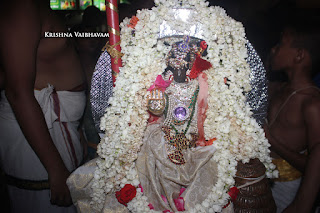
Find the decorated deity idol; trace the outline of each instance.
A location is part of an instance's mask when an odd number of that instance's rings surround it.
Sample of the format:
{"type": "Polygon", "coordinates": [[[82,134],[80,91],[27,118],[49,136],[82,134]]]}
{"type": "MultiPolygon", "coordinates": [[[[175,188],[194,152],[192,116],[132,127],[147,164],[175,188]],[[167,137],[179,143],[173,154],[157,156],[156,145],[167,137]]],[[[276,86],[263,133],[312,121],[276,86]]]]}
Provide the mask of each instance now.
{"type": "Polygon", "coordinates": [[[266,101],[265,71],[260,59],[247,39],[242,24],[230,18],[222,8],[209,6],[202,0],[185,1],[181,0],[156,0],[156,6],[149,10],[138,11],[136,16],[125,19],[121,25],[121,45],[123,66],[116,80],[113,95],[108,101],[109,106],[101,120],[100,126],[105,134],[98,147],[99,158],[89,162],[74,172],[68,180],[73,199],[80,212],[219,212],[273,212],[274,204],[267,179],[278,175],[269,155],[268,142],[261,127],[265,115],[266,101]]]}
{"type": "Polygon", "coordinates": [[[191,42],[189,37],[187,36],[180,41],[173,44],[166,60],[167,67],[163,75],[159,75],[154,83],[149,89],[150,93],[147,97],[148,108],[151,113],[161,117],[147,126],[143,141],[143,145],[137,159],[136,165],[142,188],[154,209],[160,211],[168,210],[173,212],[185,210],[186,207],[190,208],[194,208],[197,203],[201,203],[209,194],[211,189],[206,186],[217,184],[217,162],[209,160],[213,157],[215,150],[215,146],[210,146],[213,140],[206,141],[204,138],[203,123],[207,106],[206,98],[207,98],[208,87],[206,74],[201,71],[211,68],[211,64],[207,61],[201,58],[201,56],[207,46],[204,41],[198,42],[191,42]]]}

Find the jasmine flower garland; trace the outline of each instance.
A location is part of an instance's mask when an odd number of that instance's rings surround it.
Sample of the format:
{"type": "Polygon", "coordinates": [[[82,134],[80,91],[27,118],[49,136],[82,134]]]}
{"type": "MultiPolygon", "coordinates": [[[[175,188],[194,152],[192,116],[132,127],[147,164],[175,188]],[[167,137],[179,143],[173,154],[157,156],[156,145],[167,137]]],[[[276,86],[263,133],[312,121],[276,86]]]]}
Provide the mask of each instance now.
{"type": "MultiPolygon", "coordinates": [[[[236,166],[238,161],[248,162],[251,158],[259,158],[267,168],[267,178],[275,177],[277,173],[269,155],[269,144],[264,135],[264,131],[251,116],[251,110],[243,93],[250,90],[249,76],[251,71],[246,61],[247,54],[245,32],[242,24],[227,16],[226,11],[219,7],[208,7],[208,2],[201,0],[180,1],[176,0],[155,0],[157,6],[149,10],[142,10],[137,12],[138,21],[134,30],[128,26],[130,21],[127,17],[121,24],[121,49],[124,54],[122,58],[124,66],[120,69],[113,95],[109,100],[110,105],[101,121],[101,129],[105,131],[105,135],[99,144],[97,152],[101,158],[97,161],[97,169],[95,173],[91,206],[97,210],[102,209],[106,195],[114,193],[128,183],[138,187],[139,180],[135,166],[135,162],[142,144],[142,140],[147,124],[148,115],[146,99],[147,90],[153,83],[158,75],[162,73],[166,67],[165,58],[171,47],[164,44],[162,40],[158,39],[160,25],[165,21],[171,28],[181,32],[188,31],[194,23],[202,23],[202,35],[208,46],[208,53],[205,59],[211,62],[213,67],[206,71],[208,78],[209,89],[207,117],[204,124],[205,134],[205,139],[217,138],[213,145],[218,149],[211,160],[218,163],[218,181],[212,188],[211,192],[203,202],[198,204],[187,212],[220,212],[229,199],[228,191],[235,183],[236,166]],[[177,6],[193,9],[197,14],[188,24],[174,17],[173,8],[177,6]],[[226,77],[229,81],[229,87],[224,83],[226,77]]],[[[135,198],[128,203],[128,209],[132,212],[151,212],[147,199],[138,188],[135,198]]]]}

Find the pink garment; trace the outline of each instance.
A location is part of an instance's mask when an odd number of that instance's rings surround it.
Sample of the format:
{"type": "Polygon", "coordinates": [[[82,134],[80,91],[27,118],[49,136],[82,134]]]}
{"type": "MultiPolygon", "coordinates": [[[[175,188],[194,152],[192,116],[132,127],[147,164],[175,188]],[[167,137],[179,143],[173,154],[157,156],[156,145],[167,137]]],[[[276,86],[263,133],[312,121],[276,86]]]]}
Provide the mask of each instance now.
{"type": "Polygon", "coordinates": [[[152,89],[158,88],[162,90],[163,92],[171,83],[171,81],[167,81],[163,80],[162,76],[160,75],[158,75],[155,82],[154,83],[148,90],[149,91],[154,90],[152,89]]]}

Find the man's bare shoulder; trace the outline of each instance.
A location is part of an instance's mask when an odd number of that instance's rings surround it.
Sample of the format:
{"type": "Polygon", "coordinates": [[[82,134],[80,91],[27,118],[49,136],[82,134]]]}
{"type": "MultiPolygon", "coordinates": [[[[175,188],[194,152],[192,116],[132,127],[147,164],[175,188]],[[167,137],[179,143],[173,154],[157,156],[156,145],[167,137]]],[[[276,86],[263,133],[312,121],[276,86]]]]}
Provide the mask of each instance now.
{"type": "Polygon", "coordinates": [[[306,113],[319,113],[320,116],[320,90],[316,93],[314,93],[307,96],[304,101],[302,110],[306,113]]]}
{"type": "Polygon", "coordinates": [[[0,27],[2,30],[0,36],[0,63],[2,63],[6,76],[6,90],[9,91],[9,87],[11,88],[20,89],[25,91],[25,88],[33,88],[33,84],[35,75],[35,54],[39,42],[41,29],[41,25],[39,17],[39,9],[35,1],[28,0],[26,1],[11,1],[15,3],[10,3],[1,5],[6,7],[1,9],[1,11],[7,10],[1,15],[0,22],[0,27]]]}
{"type": "Polygon", "coordinates": [[[35,0],[19,0],[15,1],[1,1],[0,4],[0,16],[1,18],[5,17],[8,18],[4,20],[2,19],[0,20],[2,22],[6,22],[11,20],[9,19],[16,19],[22,17],[28,18],[27,17],[27,15],[30,13],[34,12],[34,11],[39,9],[39,5],[37,1],[35,0]]]}
{"type": "Polygon", "coordinates": [[[34,30],[34,28],[38,28],[40,23],[39,18],[39,6],[35,1],[29,0],[24,1],[4,1],[8,3],[0,3],[0,26],[4,32],[9,32],[9,34],[4,33],[0,34],[3,36],[7,36],[12,37],[9,35],[13,32],[21,33],[20,32],[26,32],[34,30]]]}
{"type": "MultiPolygon", "coordinates": [[[[311,109],[315,108],[314,110],[318,107],[320,106],[320,88],[314,87],[312,87],[307,90],[300,93],[303,97],[303,109],[307,110],[311,110],[311,109]]],[[[320,111],[320,108],[319,109],[320,111]]]]}

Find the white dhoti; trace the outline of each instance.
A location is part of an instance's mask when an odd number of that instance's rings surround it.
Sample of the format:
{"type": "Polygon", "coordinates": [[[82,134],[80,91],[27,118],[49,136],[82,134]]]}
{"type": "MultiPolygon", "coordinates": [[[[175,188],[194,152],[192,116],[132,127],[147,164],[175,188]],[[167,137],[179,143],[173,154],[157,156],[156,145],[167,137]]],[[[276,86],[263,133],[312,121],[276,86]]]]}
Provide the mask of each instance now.
{"type": "MultiPolygon", "coordinates": [[[[74,205],[68,208],[55,206],[50,204],[50,190],[28,190],[34,185],[39,185],[38,182],[46,182],[48,179],[48,175],[44,167],[35,153],[25,138],[22,132],[4,92],[2,92],[2,96],[0,104],[0,136],[1,140],[0,153],[1,167],[8,177],[18,180],[18,184],[20,188],[11,185],[8,187],[12,209],[13,212],[37,212],[41,213],[46,212],[75,212],[74,205]],[[27,183],[29,189],[21,189],[23,183],[27,183]],[[35,184],[30,185],[28,181],[35,184]]],[[[39,91],[35,90],[35,96],[43,112],[50,133],[53,141],[65,165],[70,172],[76,169],[81,163],[83,156],[83,148],[80,142],[80,136],[78,132],[79,120],[82,116],[85,106],[85,92],[55,91],[51,85],[39,91]]]]}
{"type": "Polygon", "coordinates": [[[292,181],[280,182],[275,181],[271,188],[272,192],[277,208],[277,213],[280,213],[293,202],[294,199],[299,188],[301,182],[301,178],[297,179],[292,181]]]}
{"type": "Polygon", "coordinates": [[[287,207],[292,203],[300,186],[302,174],[296,169],[289,164],[288,162],[283,159],[279,158],[275,159],[273,159],[273,162],[276,166],[279,172],[279,178],[275,179],[273,184],[271,188],[272,192],[277,208],[277,213],[280,213],[287,207]]]}

